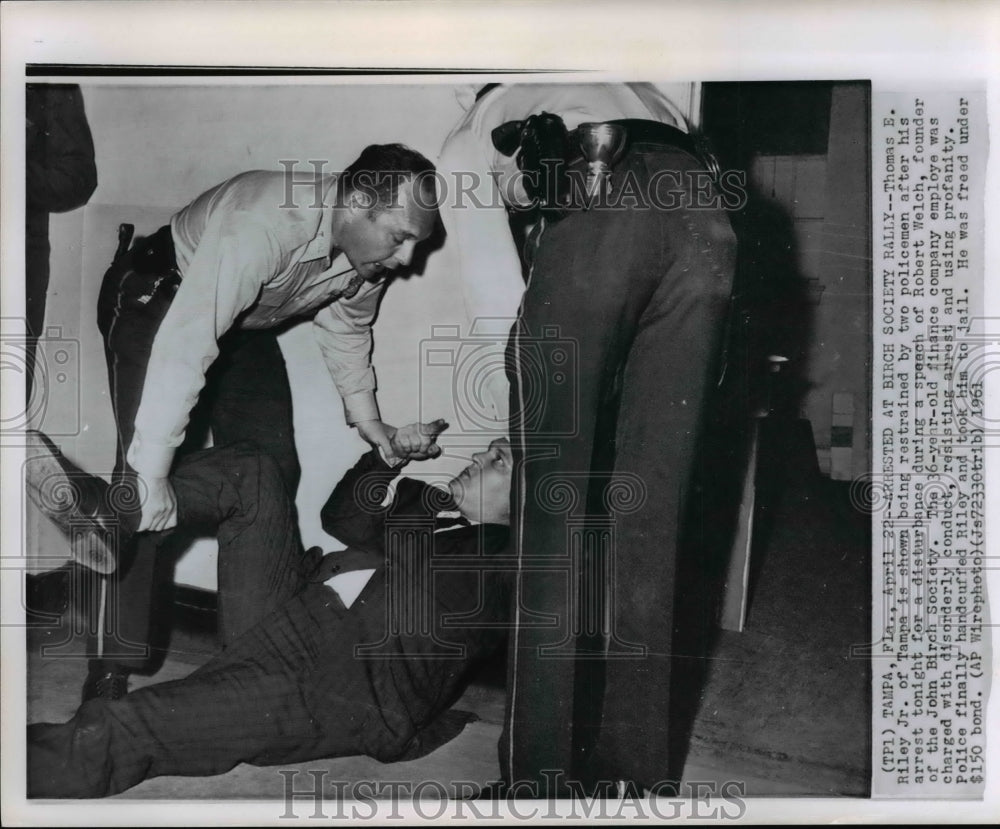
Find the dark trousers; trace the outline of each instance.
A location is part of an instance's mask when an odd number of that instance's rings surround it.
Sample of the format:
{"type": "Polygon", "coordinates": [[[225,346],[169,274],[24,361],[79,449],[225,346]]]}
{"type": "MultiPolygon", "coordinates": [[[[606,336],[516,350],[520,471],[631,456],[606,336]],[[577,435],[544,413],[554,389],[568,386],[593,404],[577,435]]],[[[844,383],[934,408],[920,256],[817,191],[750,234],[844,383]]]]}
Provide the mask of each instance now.
{"type": "MultiPolygon", "coordinates": [[[[241,762],[268,765],[303,762],[318,758],[365,754],[383,762],[420,757],[459,733],[467,717],[438,717],[459,695],[470,666],[494,651],[500,639],[497,629],[506,614],[506,602],[488,600],[475,620],[485,627],[448,625],[446,635],[442,620],[476,605],[483,594],[494,598],[501,589],[492,575],[467,564],[449,572],[448,587],[438,601],[430,591],[418,597],[423,607],[432,608],[436,632],[461,647],[443,646],[424,630],[395,627],[389,608],[411,598],[414,584],[426,591],[433,581],[429,570],[402,570],[395,578],[376,573],[349,610],[321,579],[329,576],[330,566],[312,567],[309,559],[300,568],[289,567],[270,608],[298,582],[302,589],[187,678],[139,689],[116,701],[94,700],[84,703],[66,724],[39,723],[28,726],[28,797],[97,797],[118,793],[150,777],[162,775],[209,775],[225,772],[241,762]],[[387,600],[388,592],[402,587],[404,594],[387,600]],[[357,654],[359,644],[372,652],[357,654]]],[[[265,526],[277,531],[284,522],[262,503],[256,520],[247,523],[247,535],[255,539],[265,526]]],[[[479,544],[474,535],[466,548],[469,555],[479,544]]],[[[367,553],[376,565],[383,555],[367,553]]]]}
{"type": "Polygon", "coordinates": [[[50,277],[50,248],[48,236],[49,216],[48,212],[28,209],[26,218],[25,305],[26,349],[25,362],[26,386],[26,407],[29,412],[33,409],[31,398],[38,340],[42,337],[44,328],[48,286],[50,277]]]}
{"type": "MultiPolygon", "coordinates": [[[[215,446],[246,441],[274,459],[290,497],[293,501],[300,473],[293,437],[291,395],[286,368],[274,332],[230,331],[220,342],[220,354],[209,370],[193,423],[202,416],[212,431],[215,446]]],[[[169,267],[148,267],[144,240],[138,240],[132,250],[116,261],[106,273],[98,303],[98,322],[105,344],[111,398],[118,434],[114,479],[127,481],[135,477],[124,458],[133,435],[134,420],[142,395],[147,366],[155,335],[181,280],[169,267]]],[[[152,617],[156,597],[158,552],[172,533],[143,533],[131,537],[140,515],[135,510],[123,516],[119,571],[107,579],[100,624],[88,647],[88,654],[133,670],[149,668],[152,617]]],[[[224,590],[220,572],[220,617],[223,630],[247,627],[238,617],[226,619],[228,612],[241,613],[246,603],[224,590]]],[[[160,246],[167,245],[160,258],[173,259],[168,233],[160,232],[156,237],[160,246]]],[[[178,532],[187,533],[185,523],[179,519],[178,532]]]]}
{"type": "MultiPolygon", "coordinates": [[[[711,382],[735,267],[735,236],[722,209],[644,208],[579,211],[544,229],[536,248],[520,317],[510,340],[512,439],[517,470],[512,491],[513,535],[520,560],[509,665],[507,718],[501,744],[501,771],[509,781],[548,781],[556,770],[583,782],[629,779],[647,785],[666,778],[673,597],[679,530],[707,388],[711,382]]],[[[615,170],[615,182],[629,171],[642,188],[661,170],[688,171],[700,166],[689,154],[659,146],[637,144],[615,170]]]]}
{"type": "Polygon", "coordinates": [[[289,602],[280,614],[269,618],[219,656],[185,679],[143,688],[116,702],[97,700],[83,704],[73,719],[63,724],[36,724],[28,727],[28,797],[96,797],[119,793],[147,778],[163,775],[207,775],[223,773],[243,761],[264,765],[362,753],[364,724],[370,720],[370,695],[335,693],[320,701],[305,691],[303,681],[332,686],[343,673],[344,661],[336,659],[336,616],[344,610],[332,590],[324,585],[313,585],[289,602]]]}
{"type": "MultiPolygon", "coordinates": [[[[301,756],[301,752],[334,753],[335,745],[317,746],[319,728],[312,712],[303,707],[297,678],[314,670],[312,661],[331,653],[338,646],[321,638],[334,632],[329,609],[306,598],[296,600],[316,562],[303,557],[292,506],[275,462],[246,444],[203,451],[180,460],[173,477],[180,515],[187,526],[220,535],[220,594],[222,601],[239,603],[227,616],[239,619],[245,627],[226,629],[227,649],[188,678],[135,691],[119,701],[94,700],[84,704],[70,723],[29,725],[28,793],[37,797],[91,797],[119,792],[150,776],[161,774],[208,774],[221,772],[241,761],[276,762],[301,756]],[[264,619],[275,619],[271,625],[257,624],[264,619]]],[[[352,700],[329,700],[328,715],[363,721],[352,700]]],[[[326,586],[316,585],[327,605],[335,595],[326,586]]],[[[320,686],[319,671],[312,681],[320,686]]]]}

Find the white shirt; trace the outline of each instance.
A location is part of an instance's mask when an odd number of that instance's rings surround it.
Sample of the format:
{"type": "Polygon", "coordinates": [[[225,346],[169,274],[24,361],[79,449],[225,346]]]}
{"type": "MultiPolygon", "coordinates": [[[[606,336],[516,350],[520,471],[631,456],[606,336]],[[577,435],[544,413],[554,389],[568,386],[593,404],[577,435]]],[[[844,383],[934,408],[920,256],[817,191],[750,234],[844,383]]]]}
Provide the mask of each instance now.
{"type": "MultiPolygon", "coordinates": [[[[357,598],[364,589],[376,571],[374,568],[364,568],[335,574],[323,583],[335,591],[344,604],[346,608],[350,609],[357,598]]],[[[456,524],[452,526],[435,529],[434,534],[444,533],[459,529],[462,525],[456,524]]],[[[462,514],[457,511],[437,514],[439,518],[444,517],[457,518],[462,514]]],[[[468,521],[467,526],[479,525],[479,522],[468,521]]],[[[387,496],[387,500],[391,500],[391,496],[387,496]]]]}
{"type": "Polygon", "coordinates": [[[364,282],[354,297],[331,301],[355,273],[346,259],[331,247],[335,176],[297,176],[291,189],[285,172],[253,171],[238,175],[204,193],[171,219],[171,230],[182,281],[156,335],[127,458],[130,465],[146,477],[163,477],[169,472],[175,449],[183,440],[190,413],[205,383],[205,372],[219,354],[218,339],[235,324],[244,329],[268,329],[319,310],[314,319],[314,331],[322,353],[344,403],[348,423],[378,418],[374,374],[369,360],[372,346],[371,324],[385,281],[364,282]]]}
{"type": "MultiPolygon", "coordinates": [[[[488,327],[499,336],[495,348],[503,354],[504,337],[516,319],[524,289],[520,261],[509,226],[503,195],[503,181],[517,174],[516,159],[502,155],[493,145],[491,133],[496,126],[543,111],[561,116],[569,131],[583,123],[627,119],[655,120],[686,131],[686,123],[679,109],[652,84],[542,84],[502,85],[486,94],[470,109],[445,141],[437,166],[448,188],[441,213],[448,235],[448,243],[455,246],[466,309],[469,320],[489,320],[488,327]]],[[[506,422],[508,415],[508,387],[502,372],[491,373],[489,391],[498,421],[506,422]]]]}

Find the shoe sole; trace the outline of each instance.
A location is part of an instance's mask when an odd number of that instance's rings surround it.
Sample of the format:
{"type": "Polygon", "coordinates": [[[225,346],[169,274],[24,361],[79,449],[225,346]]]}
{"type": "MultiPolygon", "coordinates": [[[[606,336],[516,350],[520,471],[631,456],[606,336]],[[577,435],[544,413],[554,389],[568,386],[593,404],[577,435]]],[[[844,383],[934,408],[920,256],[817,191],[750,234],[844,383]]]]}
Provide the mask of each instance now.
{"type": "Polygon", "coordinates": [[[89,677],[81,691],[81,704],[94,700],[117,701],[128,695],[128,678],[122,679],[120,688],[115,688],[116,684],[112,681],[91,681],[89,677]]]}
{"type": "Polygon", "coordinates": [[[113,573],[116,568],[116,557],[113,544],[115,534],[113,530],[97,530],[91,521],[73,515],[77,497],[71,476],[64,470],[52,446],[42,437],[36,433],[29,433],[25,469],[25,485],[29,498],[41,512],[53,522],[67,538],[73,560],[102,575],[113,573]]]}

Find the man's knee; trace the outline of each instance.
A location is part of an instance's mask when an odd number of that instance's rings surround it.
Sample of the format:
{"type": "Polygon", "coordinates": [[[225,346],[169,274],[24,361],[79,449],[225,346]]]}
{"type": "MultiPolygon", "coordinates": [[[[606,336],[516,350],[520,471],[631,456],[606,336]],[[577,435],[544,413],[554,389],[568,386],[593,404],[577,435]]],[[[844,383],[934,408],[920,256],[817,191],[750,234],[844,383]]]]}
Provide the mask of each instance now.
{"type": "MultiPolygon", "coordinates": [[[[282,492],[289,496],[286,479],[288,473],[287,464],[262,451],[256,444],[250,441],[244,441],[232,445],[224,450],[225,454],[221,459],[228,473],[228,478],[241,497],[244,503],[255,502],[259,504],[278,500],[282,492]]],[[[296,473],[299,465],[295,462],[296,473]]]]}
{"type": "Polygon", "coordinates": [[[259,486],[263,495],[270,496],[278,486],[283,487],[290,498],[294,497],[300,474],[300,468],[297,458],[278,458],[263,452],[257,452],[259,486]]]}
{"type": "Polygon", "coordinates": [[[279,464],[251,441],[242,441],[221,447],[216,447],[190,454],[183,459],[174,472],[172,479],[178,499],[179,521],[189,529],[213,530],[220,519],[236,518],[238,514],[252,521],[262,504],[280,505],[290,501],[279,464]]]}
{"type": "Polygon", "coordinates": [[[281,481],[290,496],[294,496],[301,473],[300,465],[294,447],[277,453],[268,450],[251,440],[235,442],[229,448],[231,452],[231,462],[235,470],[249,481],[256,480],[261,488],[270,492],[281,481]]]}

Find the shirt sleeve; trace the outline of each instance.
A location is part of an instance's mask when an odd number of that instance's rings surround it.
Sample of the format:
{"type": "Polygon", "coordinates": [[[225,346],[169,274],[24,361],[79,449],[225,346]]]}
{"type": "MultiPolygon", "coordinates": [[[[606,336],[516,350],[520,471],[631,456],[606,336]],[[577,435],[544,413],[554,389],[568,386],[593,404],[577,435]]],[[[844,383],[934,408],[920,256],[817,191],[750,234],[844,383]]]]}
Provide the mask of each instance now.
{"type": "Polygon", "coordinates": [[[155,337],[148,365],[141,401],[135,419],[135,432],[127,454],[128,463],[143,476],[164,478],[169,472],[175,450],[183,440],[190,414],[204,385],[205,373],[219,354],[218,340],[233,324],[238,315],[256,300],[264,283],[284,268],[281,247],[273,231],[246,211],[237,210],[229,212],[219,211],[210,217],[170,307],[155,337]]]}
{"type": "Polygon", "coordinates": [[[314,334],[332,378],[343,401],[347,423],[353,425],[358,422],[380,418],[375,395],[375,375],[371,364],[372,340],[372,324],[385,283],[365,283],[353,298],[338,300],[321,309],[314,319],[314,334]]]}
{"type": "MultiPolygon", "coordinates": [[[[467,315],[474,332],[488,335],[495,340],[496,358],[502,363],[507,334],[517,317],[524,286],[520,261],[511,232],[506,209],[495,180],[490,176],[491,166],[488,156],[471,131],[463,129],[450,137],[442,150],[438,167],[449,188],[441,214],[449,244],[453,245],[459,268],[459,279],[467,315]]],[[[508,384],[503,372],[491,372],[488,390],[497,421],[505,424],[508,414],[508,384]]]]}

